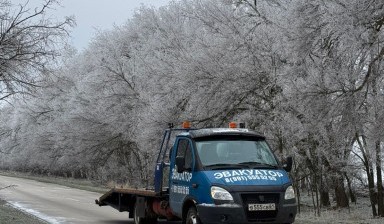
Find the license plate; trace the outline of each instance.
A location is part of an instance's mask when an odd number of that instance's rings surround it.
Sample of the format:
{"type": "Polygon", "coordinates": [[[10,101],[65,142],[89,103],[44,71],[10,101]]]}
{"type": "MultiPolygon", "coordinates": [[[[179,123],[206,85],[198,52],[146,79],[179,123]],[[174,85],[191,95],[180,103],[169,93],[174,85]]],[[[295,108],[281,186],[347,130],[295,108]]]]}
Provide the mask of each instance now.
{"type": "Polygon", "coordinates": [[[269,211],[276,210],[276,205],[274,203],[271,203],[267,204],[248,204],[248,210],[251,211],[269,211]]]}

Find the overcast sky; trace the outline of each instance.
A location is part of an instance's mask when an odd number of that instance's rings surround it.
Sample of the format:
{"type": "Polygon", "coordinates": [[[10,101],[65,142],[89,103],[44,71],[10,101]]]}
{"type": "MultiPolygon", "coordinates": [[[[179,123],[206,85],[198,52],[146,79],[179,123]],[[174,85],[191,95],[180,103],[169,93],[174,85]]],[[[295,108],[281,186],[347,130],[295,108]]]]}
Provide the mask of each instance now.
{"type": "MultiPolygon", "coordinates": [[[[96,29],[106,30],[112,28],[114,24],[117,25],[122,25],[125,21],[133,16],[134,10],[142,5],[158,7],[168,4],[171,0],[61,0],[62,7],[57,7],[55,11],[50,11],[50,13],[56,13],[56,16],[60,17],[74,15],[76,19],[77,26],[73,29],[71,41],[74,46],[79,50],[86,48],[89,42],[95,33],[96,29]]],[[[34,7],[42,5],[45,0],[29,0],[30,6],[34,7]]],[[[12,3],[25,2],[28,0],[11,0],[12,3]]]]}

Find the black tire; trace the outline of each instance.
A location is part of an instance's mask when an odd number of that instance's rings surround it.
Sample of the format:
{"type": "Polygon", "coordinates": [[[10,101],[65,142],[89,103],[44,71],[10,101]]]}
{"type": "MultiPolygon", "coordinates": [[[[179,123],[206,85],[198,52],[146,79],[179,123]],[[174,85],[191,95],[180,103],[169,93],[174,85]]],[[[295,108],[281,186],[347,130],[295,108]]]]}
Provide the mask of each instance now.
{"type": "Polygon", "coordinates": [[[196,208],[194,207],[190,207],[187,213],[186,220],[185,224],[202,224],[202,223],[199,218],[197,212],[196,208]]]}
{"type": "Polygon", "coordinates": [[[137,212],[137,207],[135,203],[134,210],[134,216],[133,214],[134,222],[136,224],[157,224],[157,218],[155,217],[148,217],[142,218],[144,217],[138,217],[137,212]]]}

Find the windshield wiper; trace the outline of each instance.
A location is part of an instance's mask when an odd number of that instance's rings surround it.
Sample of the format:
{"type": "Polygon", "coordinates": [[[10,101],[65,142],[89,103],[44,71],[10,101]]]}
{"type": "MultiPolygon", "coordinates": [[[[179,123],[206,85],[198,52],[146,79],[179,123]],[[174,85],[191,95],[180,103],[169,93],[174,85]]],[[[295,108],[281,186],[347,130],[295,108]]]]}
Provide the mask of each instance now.
{"type": "Polygon", "coordinates": [[[216,164],[206,165],[205,168],[210,168],[212,170],[221,169],[225,168],[226,169],[237,169],[241,168],[240,169],[245,167],[247,168],[249,167],[245,165],[247,164],[229,164],[223,163],[220,163],[216,164]]]}
{"type": "Polygon", "coordinates": [[[257,167],[264,167],[277,169],[279,167],[276,165],[274,165],[266,163],[257,162],[253,161],[248,161],[250,162],[242,162],[238,164],[241,165],[245,165],[257,167]]]}

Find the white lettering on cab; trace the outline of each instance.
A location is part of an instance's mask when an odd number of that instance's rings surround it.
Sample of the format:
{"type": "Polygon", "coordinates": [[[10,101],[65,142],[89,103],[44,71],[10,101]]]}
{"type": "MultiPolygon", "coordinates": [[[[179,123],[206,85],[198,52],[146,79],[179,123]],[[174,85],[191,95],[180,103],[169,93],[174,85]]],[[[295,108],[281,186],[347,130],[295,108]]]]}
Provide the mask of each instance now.
{"type": "Polygon", "coordinates": [[[278,171],[266,170],[253,170],[249,169],[251,170],[234,170],[228,171],[216,172],[213,174],[215,178],[216,179],[220,179],[224,178],[225,182],[231,183],[239,181],[258,180],[263,179],[261,180],[266,180],[277,181],[277,178],[280,178],[284,176],[284,174],[278,171]]]}
{"type": "Polygon", "coordinates": [[[190,182],[190,181],[192,178],[192,173],[188,172],[178,173],[175,167],[174,169],[173,167],[172,172],[172,179],[174,180],[178,180],[183,181],[190,182]]]}

